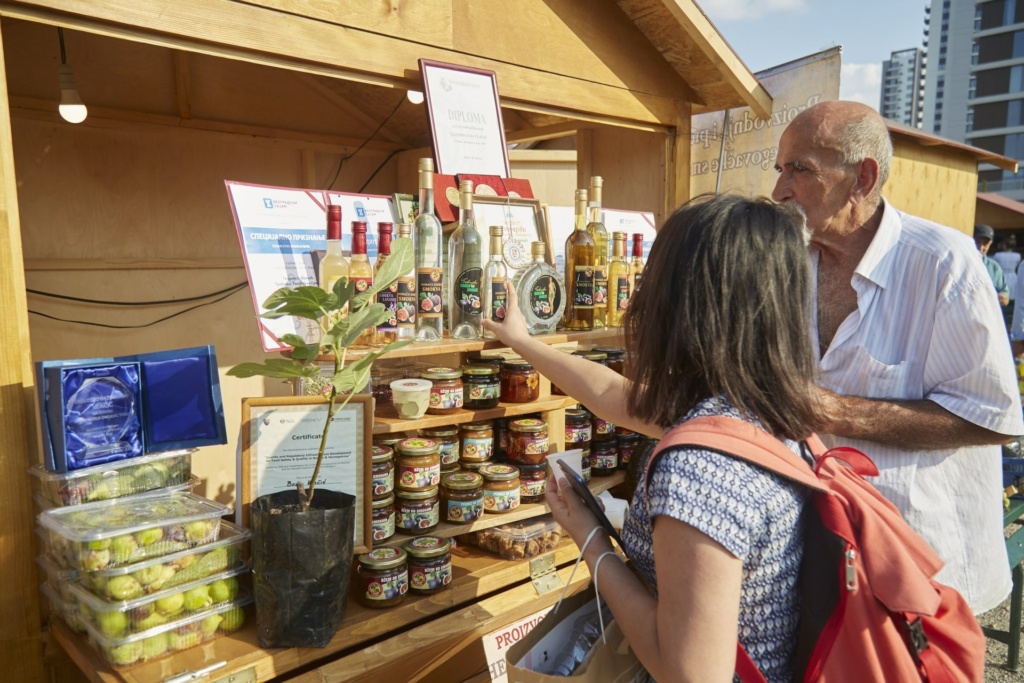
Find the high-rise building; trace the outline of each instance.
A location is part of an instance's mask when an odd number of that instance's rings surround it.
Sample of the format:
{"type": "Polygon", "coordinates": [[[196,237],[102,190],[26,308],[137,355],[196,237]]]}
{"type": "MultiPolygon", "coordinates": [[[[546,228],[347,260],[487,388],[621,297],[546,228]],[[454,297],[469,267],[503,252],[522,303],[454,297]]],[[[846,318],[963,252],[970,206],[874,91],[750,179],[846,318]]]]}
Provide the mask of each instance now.
{"type": "Polygon", "coordinates": [[[964,141],[968,128],[968,103],[972,74],[972,62],[975,56],[973,39],[975,28],[975,0],[932,0],[930,7],[926,8],[925,25],[927,64],[923,113],[923,128],[949,139],[964,141]]]}
{"type": "Polygon", "coordinates": [[[915,128],[922,128],[923,112],[921,107],[924,97],[925,60],[923,50],[915,47],[890,53],[891,57],[883,63],[879,112],[884,118],[896,121],[915,128]]]}

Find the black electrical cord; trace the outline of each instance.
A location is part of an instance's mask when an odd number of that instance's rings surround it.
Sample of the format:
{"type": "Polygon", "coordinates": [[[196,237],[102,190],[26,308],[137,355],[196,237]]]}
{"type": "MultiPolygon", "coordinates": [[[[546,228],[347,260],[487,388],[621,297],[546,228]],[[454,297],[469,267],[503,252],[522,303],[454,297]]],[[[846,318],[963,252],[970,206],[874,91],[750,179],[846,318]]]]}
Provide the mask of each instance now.
{"type": "Polygon", "coordinates": [[[114,301],[83,298],[26,288],[26,292],[40,296],[76,302],[114,306],[143,306],[185,303],[206,299],[226,293],[233,292],[239,288],[248,286],[248,282],[244,281],[221,290],[191,297],[169,300],[137,301],[114,301]]]}
{"type": "Polygon", "coordinates": [[[348,160],[352,158],[366,146],[380,131],[397,112],[406,98],[404,94],[392,111],[388,115],[368,137],[351,153],[341,158],[336,173],[326,189],[331,190],[339,177],[344,164],[348,160]]]}

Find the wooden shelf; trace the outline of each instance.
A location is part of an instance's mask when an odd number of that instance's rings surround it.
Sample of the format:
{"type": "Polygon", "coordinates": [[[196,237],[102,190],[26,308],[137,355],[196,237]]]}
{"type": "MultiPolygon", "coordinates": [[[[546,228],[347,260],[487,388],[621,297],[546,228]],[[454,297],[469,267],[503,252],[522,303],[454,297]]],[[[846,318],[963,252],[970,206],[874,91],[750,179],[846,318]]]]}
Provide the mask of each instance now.
{"type": "Polygon", "coordinates": [[[454,425],[477,421],[490,420],[503,417],[511,417],[566,408],[576,405],[578,401],[566,396],[550,395],[528,403],[501,403],[495,408],[474,411],[461,409],[453,413],[445,415],[425,415],[421,418],[413,419],[400,419],[392,406],[382,409],[383,415],[374,415],[373,435],[397,433],[421,429],[454,425]]]}

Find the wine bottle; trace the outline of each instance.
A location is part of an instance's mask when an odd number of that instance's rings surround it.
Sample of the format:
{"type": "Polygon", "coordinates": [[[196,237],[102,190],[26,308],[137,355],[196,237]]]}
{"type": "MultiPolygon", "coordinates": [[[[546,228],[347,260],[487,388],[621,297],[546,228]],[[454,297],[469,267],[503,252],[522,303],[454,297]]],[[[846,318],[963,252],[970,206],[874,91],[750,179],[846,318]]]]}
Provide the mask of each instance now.
{"type": "MultiPolygon", "coordinates": [[[[415,331],[418,310],[417,301],[416,269],[414,264],[408,272],[399,277],[396,283],[396,321],[398,339],[411,339],[415,337],[415,331]]],[[[398,238],[412,238],[412,223],[399,223],[398,228],[398,238]]]]}
{"type": "Polygon", "coordinates": [[[416,341],[440,341],[443,336],[443,305],[442,298],[444,291],[442,264],[442,226],[434,214],[433,175],[433,159],[423,157],[419,162],[419,213],[414,222],[416,282],[417,298],[416,341]]]}
{"type": "Polygon", "coordinates": [[[610,295],[607,304],[606,322],[608,327],[621,327],[621,319],[628,306],[631,292],[629,283],[630,265],[625,256],[625,245],[626,233],[615,231],[613,235],[613,255],[608,268],[608,276],[610,295]]]}
{"type": "Polygon", "coordinates": [[[593,176],[590,181],[589,206],[589,219],[587,231],[595,241],[594,263],[595,269],[593,298],[594,302],[594,328],[600,328],[605,326],[606,308],[609,296],[608,256],[609,248],[608,233],[603,223],[602,210],[602,198],[603,178],[599,176],[593,176]]]}
{"type": "MultiPolygon", "coordinates": [[[[483,314],[485,318],[500,322],[504,321],[507,305],[506,276],[507,271],[505,266],[502,247],[503,226],[490,226],[490,257],[483,270],[483,275],[481,285],[483,314]]],[[[484,336],[491,338],[497,336],[486,330],[484,336]]]]}
{"type": "Polygon", "coordinates": [[[535,241],[531,243],[532,262],[516,274],[515,280],[519,308],[523,315],[530,334],[543,334],[554,332],[558,323],[561,319],[566,303],[566,295],[563,281],[555,269],[545,261],[546,247],[544,242],[535,241]]]}
{"type": "MultiPolygon", "coordinates": [[[[351,225],[352,229],[351,259],[349,266],[349,280],[354,284],[355,294],[365,292],[371,287],[373,278],[373,269],[369,261],[367,253],[367,225],[365,221],[353,221],[351,225]]],[[[367,329],[356,340],[352,345],[356,346],[371,346],[373,341],[373,329],[367,329]]]]}
{"type": "Polygon", "coordinates": [[[566,306],[563,320],[565,327],[571,330],[591,330],[594,324],[594,281],[595,241],[587,231],[586,211],[587,205],[587,189],[577,189],[575,199],[575,229],[567,240],[565,248],[565,280],[568,291],[566,306]]]}
{"type": "Polygon", "coordinates": [[[473,206],[473,181],[464,180],[459,183],[460,202],[459,225],[450,237],[448,255],[449,272],[447,279],[447,307],[450,317],[450,333],[453,338],[466,339],[480,338],[482,260],[481,237],[475,226],[473,206]]]}
{"type": "MultiPolygon", "coordinates": [[[[388,320],[380,324],[375,328],[373,341],[374,345],[385,345],[397,339],[397,283],[393,284],[377,293],[375,302],[383,304],[390,315],[388,320]]],[[[376,279],[381,268],[390,256],[393,223],[388,222],[378,222],[378,248],[372,276],[376,279]]]]}
{"type": "Polygon", "coordinates": [[[632,236],[632,258],[630,266],[631,291],[635,295],[641,283],[645,262],[643,258],[643,234],[635,232],[632,236]]]}
{"type": "Polygon", "coordinates": [[[319,263],[319,284],[324,291],[331,292],[336,281],[341,278],[349,276],[349,264],[347,260],[342,254],[341,238],[342,234],[341,225],[341,205],[329,205],[327,213],[327,244],[326,255],[319,263]]]}

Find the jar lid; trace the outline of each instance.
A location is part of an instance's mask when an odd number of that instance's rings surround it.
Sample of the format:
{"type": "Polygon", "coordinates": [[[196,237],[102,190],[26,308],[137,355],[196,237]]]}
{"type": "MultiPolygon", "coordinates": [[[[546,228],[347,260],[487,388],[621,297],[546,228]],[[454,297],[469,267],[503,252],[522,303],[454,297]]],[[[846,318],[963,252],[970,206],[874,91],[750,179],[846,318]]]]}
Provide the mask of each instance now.
{"type": "Polygon", "coordinates": [[[433,536],[422,536],[406,541],[403,545],[403,549],[407,552],[409,556],[422,559],[436,557],[443,555],[449,552],[450,546],[450,540],[433,536]]]}
{"type": "Polygon", "coordinates": [[[376,509],[386,507],[394,503],[394,493],[389,493],[377,498],[375,497],[372,501],[372,508],[376,509]]]}
{"type": "Polygon", "coordinates": [[[591,445],[592,453],[600,452],[604,454],[611,452],[617,452],[618,449],[616,440],[609,440],[605,441],[594,441],[591,445]]]}
{"type": "Polygon", "coordinates": [[[396,445],[407,437],[402,434],[398,434],[398,435],[374,437],[373,442],[376,445],[386,446],[394,448],[396,445]]]}
{"type": "Polygon", "coordinates": [[[384,547],[372,549],[369,553],[358,556],[358,560],[361,565],[369,569],[386,569],[398,567],[406,562],[407,556],[406,551],[400,548],[384,547]]]}
{"type": "Polygon", "coordinates": [[[414,500],[421,500],[436,497],[438,493],[438,486],[433,486],[428,488],[415,491],[397,490],[396,494],[398,498],[414,500]]]}
{"type": "Polygon", "coordinates": [[[391,459],[394,454],[394,450],[389,446],[375,444],[372,448],[372,462],[383,462],[391,459]]]}
{"type": "Polygon", "coordinates": [[[421,378],[432,380],[439,380],[460,379],[462,375],[462,370],[445,367],[433,367],[421,372],[421,378]]]}
{"type": "Polygon", "coordinates": [[[512,421],[509,425],[509,429],[513,431],[526,432],[538,432],[545,431],[548,425],[545,421],[535,418],[523,418],[512,421]]]}
{"type": "Polygon", "coordinates": [[[428,391],[432,386],[431,381],[424,379],[407,378],[393,381],[390,384],[392,391],[428,391]]]}
{"type": "Polygon", "coordinates": [[[524,359],[511,359],[503,362],[501,366],[503,370],[514,371],[519,371],[532,370],[534,366],[524,359]]]}
{"type": "Polygon", "coordinates": [[[590,420],[590,412],[582,409],[566,409],[564,412],[565,418],[569,419],[570,418],[577,420],[590,420]]]}
{"type": "Polygon", "coordinates": [[[615,431],[617,436],[632,436],[637,435],[637,432],[621,426],[616,426],[615,431]]]}
{"type": "Polygon", "coordinates": [[[469,364],[461,366],[461,369],[464,375],[471,376],[486,376],[498,374],[498,368],[492,364],[484,364],[469,364]]]}
{"type": "Polygon", "coordinates": [[[534,473],[539,470],[543,470],[547,468],[547,462],[542,462],[540,463],[517,463],[516,467],[519,469],[521,474],[528,473],[534,473]]]}
{"type": "Polygon", "coordinates": [[[588,360],[600,362],[607,360],[608,356],[606,353],[593,350],[579,350],[573,352],[573,355],[580,356],[588,360]]]}
{"type": "Polygon", "coordinates": [[[516,479],[519,475],[519,471],[517,467],[511,465],[499,464],[490,464],[480,468],[480,473],[486,479],[499,481],[516,479]]]}
{"type": "Polygon", "coordinates": [[[628,434],[617,434],[617,441],[634,442],[638,441],[642,438],[640,434],[634,433],[632,432],[628,434]]]}
{"type": "Polygon", "coordinates": [[[481,467],[492,464],[492,460],[488,459],[488,460],[476,462],[464,460],[460,460],[458,464],[465,471],[470,471],[474,470],[479,471],[481,467]]]}
{"type": "Polygon", "coordinates": [[[615,347],[595,347],[590,351],[604,353],[610,359],[616,358],[616,359],[625,355],[625,351],[623,348],[615,347]]]}
{"type": "Polygon", "coordinates": [[[457,490],[470,490],[482,486],[483,478],[479,473],[467,471],[458,471],[445,474],[441,478],[441,482],[447,488],[457,490]]]}
{"type": "Polygon", "coordinates": [[[435,440],[419,437],[413,437],[407,438],[398,443],[397,450],[400,455],[429,455],[439,451],[439,445],[435,440]]]}
{"type": "Polygon", "coordinates": [[[480,431],[494,428],[492,421],[482,421],[480,422],[465,423],[460,425],[460,428],[465,431],[480,431]]]}
{"type": "Polygon", "coordinates": [[[420,435],[430,437],[439,437],[458,436],[458,427],[443,426],[442,427],[424,428],[419,430],[420,435]]]}

